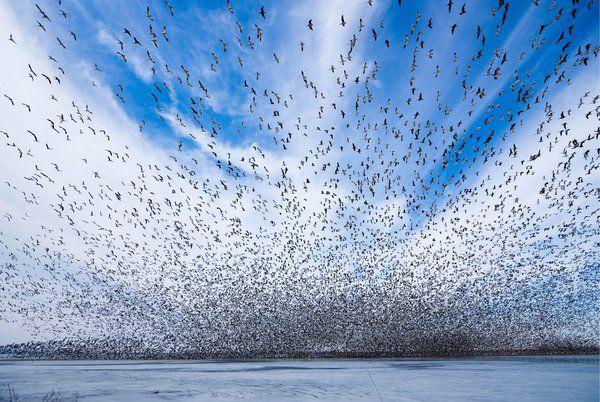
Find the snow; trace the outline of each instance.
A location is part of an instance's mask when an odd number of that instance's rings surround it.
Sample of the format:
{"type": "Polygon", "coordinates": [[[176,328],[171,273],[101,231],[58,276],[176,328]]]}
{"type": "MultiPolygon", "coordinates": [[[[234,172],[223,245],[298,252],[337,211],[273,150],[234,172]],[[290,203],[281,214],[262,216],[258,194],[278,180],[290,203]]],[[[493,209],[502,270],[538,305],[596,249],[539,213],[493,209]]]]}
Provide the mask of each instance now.
{"type": "Polygon", "coordinates": [[[520,401],[554,400],[599,401],[599,361],[598,356],[546,356],[542,357],[504,357],[440,360],[272,360],[239,362],[191,361],[40,361],[0,360],[0,400],[9,400],[11,391],[22,401],[49,399],[94,401],[119,400],[130,402],[156,400],[242,400],[265,401],[300,400],[332,400],[401,401],[458,400],[483,401],[505,400],[520,401]]]}

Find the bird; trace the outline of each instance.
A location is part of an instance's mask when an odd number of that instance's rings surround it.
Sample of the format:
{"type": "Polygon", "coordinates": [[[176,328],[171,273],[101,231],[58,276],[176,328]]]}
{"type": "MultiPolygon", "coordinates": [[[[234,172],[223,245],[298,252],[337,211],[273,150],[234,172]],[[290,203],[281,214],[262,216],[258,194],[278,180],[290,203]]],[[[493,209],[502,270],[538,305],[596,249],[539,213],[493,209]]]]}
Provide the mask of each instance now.
{"type": "Polygon", "coordinates": [[[153,16],[151,14],[150,8],[148,5],[146,8],[146,16],[149,20],[153,22],[154,20],[153,16]]]}
{"type": "Polygon", "coordinates": [[[26,131],[33,136],[35,142],[39,142],[39,141],[36,135],[32,131],[28,130],[26,131]]]}
{"type": "Polygon", "coordinates": [[[0,347],[27,358],[160,358],[371,357],[443,356],[476,353],[481,350],[521,353],[586,349],[595,342],[597,322],[587,314],[597,292],[593,272],[598,256],[594,242],[598,217],[598,91],[593,85],[600,51],[592,40],[594,7],[549,2],[546,7],[498,0],[487,6],[473,2],[455,8],[452,0],[433,7],[418,3],[384,8],[370,0],[344,7],[334,4],[270,3],[269,22],[264,6],[226,1],[207,10],[193,3],[176,16],[170,2],[126,4],[128,23],[119,23],[101,6],[93,16],[101,31],[90,42],[87,10],[68,3],[25,4],[14,33],[5,45],[0,126],[5,170],[0,197],[9,201],[0,215],[0,303],[4,316],[21,319],[24,331],[44,335],[31,342],[0,347]],[[448,9],[451,35],[433,18],[448,9]],[[310,31],[280,30],[304,22],[310,31]],[[107,49],[119,58],[100,58],[107,49]],[[77,45],[66,47],[65,32],[77,45]]]}
{"type": "Polygon", "coordinates": [[[170,15],[173,17],[174,15],[174,8],[172,4],[169,1],[165,0],[164,1],[164,3],[168,10],[170,15]]]}
{"type": "Polygon", "coordinates": [[[10,102],[13,107],[14,105],[14,100],[9,96],[5,94],[4,93],[4,97],[10,102]]]}

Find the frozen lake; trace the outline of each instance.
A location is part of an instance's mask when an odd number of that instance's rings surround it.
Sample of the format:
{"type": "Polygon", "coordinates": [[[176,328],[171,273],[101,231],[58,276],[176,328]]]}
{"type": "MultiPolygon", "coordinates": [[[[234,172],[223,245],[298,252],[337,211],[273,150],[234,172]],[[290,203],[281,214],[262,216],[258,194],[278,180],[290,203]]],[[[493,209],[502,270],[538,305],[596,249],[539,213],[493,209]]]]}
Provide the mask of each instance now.
{"type": "Polygon", "coordinates": [[[42,361],[0,360],[0,400],[9,400],[13,391],[19,401],[46,400],[120,401],[175,400],[243,400],[266,401],[297,400],[338,400],[397,401],[465,400],[476,401],[505,400],[556,401],[561,400],[584,401],[599,401],[599,361],[597,356],[557,356],[553,357],[515,357],[433,360],[272,360],[239,362],[189,361],[42,361]]]}

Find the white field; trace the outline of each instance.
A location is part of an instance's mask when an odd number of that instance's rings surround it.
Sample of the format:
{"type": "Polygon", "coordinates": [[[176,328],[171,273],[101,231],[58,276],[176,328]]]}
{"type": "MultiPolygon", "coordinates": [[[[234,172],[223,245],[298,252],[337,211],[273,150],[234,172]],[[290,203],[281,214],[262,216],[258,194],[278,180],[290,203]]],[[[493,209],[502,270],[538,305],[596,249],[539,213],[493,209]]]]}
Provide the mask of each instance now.
{"type": "Polygon", "coordinates": [[[553,357],[519,357],[437,360],[274,360],[239,362],[191,361],[22,361],[8,360],[0,361],[0,400],[10,400],[12,393],[19,401],[46,400],[120,401],[185,400],[219,400],[224,401],[245,400],[260,401],[305,400],[424,401],[454,400],[485,401],[599,401],[599,361],[597,356],[557,356],[553,357]]]}

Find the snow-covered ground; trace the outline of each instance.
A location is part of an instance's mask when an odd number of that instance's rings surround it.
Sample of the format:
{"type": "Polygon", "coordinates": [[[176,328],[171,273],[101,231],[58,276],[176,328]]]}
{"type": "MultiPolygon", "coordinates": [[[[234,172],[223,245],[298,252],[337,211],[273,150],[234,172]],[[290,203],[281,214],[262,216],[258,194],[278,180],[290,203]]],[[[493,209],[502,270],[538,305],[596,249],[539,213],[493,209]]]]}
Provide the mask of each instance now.
{"type": "Polygon", "coordinates": [[[16,396],[20,401],[41,400],[46,397],[52,400],[119,401],[178,400],[245,400],[268,401],[295,400],[365,400],[369,401],[424,400],[515,401],[519,400],[558,401],[599,401],[599,361],[597,356],[557,356],[553,357],[515,357],[441,360],[317,360],[307,361],[289,360],[238,362],[189,361],[22,361],[8,360],[0,361],[0,400],[10,400],[11,394],[16,396]]]}

